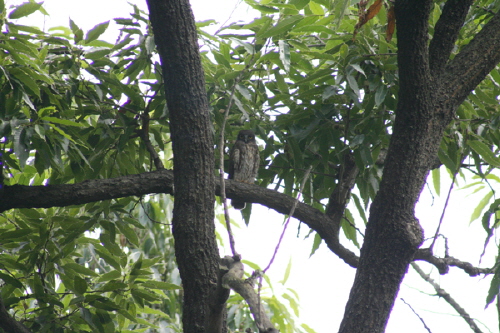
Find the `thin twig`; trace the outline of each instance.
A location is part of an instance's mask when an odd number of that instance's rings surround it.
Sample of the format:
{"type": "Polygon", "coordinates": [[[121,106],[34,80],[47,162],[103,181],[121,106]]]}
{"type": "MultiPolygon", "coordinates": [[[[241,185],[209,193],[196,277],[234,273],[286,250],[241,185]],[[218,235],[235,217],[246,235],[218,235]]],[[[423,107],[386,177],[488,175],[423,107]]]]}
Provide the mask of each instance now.
{"type": "Polygon", "coordinates": [[[453,189],[457,174],[458,174],[458,169],[457,169],[453,176],[452,182],[450,186],[448,191],[446,200],[441,215],[433,240],[429,248],[432,253],[433,247],[440,232],[440,228],[442,224],[446,210],[448,206],[449,200],[451,196],[452,189],[453,189]]]}
{"type": "Polygon", "coordinates": [[[450,294],[440,287],[428,274],[424,273],[422,269],[414,262],[411,265],[423,279],[427,282],[432,285],[436,292],[437,296],[441,297],[452,306],[457,313],[466,321],[472,330],[476,333],[483,333],[476,324],[475,322],[465,310],[452,298],[450,294]]]}
{"type": "Polygon", "coordinates": [[[424,318],[420,317],[420,316],[410,304],[404,300],[405,299],[401,297],[400,299],[406,304],[415,315],[416,316],[418,317],[424,326],[427,331],[427,332],[432,333],[431,329],[428,327],[424,320],[424,318]]]}
{"type": "Polygon", "coordinates": [[[284,226],[277,245],[275,249],[272,257],[269,263],[265,269],[264,268],[263,273],[265,273],[270,267],[274,261],[274,260],[279,249],[281,243],[284,237],[285,232],[290,221],[294,213],[301,196],[302,193],[306,182],[312,169],[312,166],[310,166],[304,175],[303,181],[302,181],[299,192],[295,201],[291,209],[287,220],[284,226]]]}
{"type": "Polygon", "coordinates": [[[224,113],[224,116],[220,132],[220,139],[219,144],[220,156],[219,154],[220,162],[220,185],[221,199],[223,204],[226,227],[228,232],[229,242],[233,257],[237,257],[239,256],[235,248],[235,243],[233,234],[231,229],[230,218],[228,208],[226,195],[225,190],[224,167],[224,136],[225,128],[230,109],[233,103],[233,99],[237,84],[240,82],[242,76],[248,69],[252,63],[253,55],[252,57],[247,65],[239,74],[236,78],[232,87],[230,96],[228,104],[224,113]]]}
{"type": "Polygon", "coordinates": [[[140,135],[145,145],[147,150],[150,154],[150,156],[157,170],[161,170],[165,168],[158,154],[151,143],[149,138],[150,108],[151,103],[156,95],[157,95],[158,91],[155,91],[154,95],[150,99],[144,110],[143,114],[141,116],[142,124],[142,128],[140,131],[140,135]]]}
{"type": "Polygon", "coordinates": [[[413,307],[402,298],[400,298],[412,311],[419,319],[422,323],[427,331],[430,333],[432,333],[432,332],[429,327],[428,327],[423,319],[413,308],[413,307]]]}
{"type": "Polygon", "coordinates": [[[230,246],[232,253],[233,257],[238,255],[235,248],[235,243],[231,228],[230,219],[226,197],[225,189],[224,168],[224,132],[229,112],[233,102],[233,98],[236,86],[241,76],[241,72],[240,75],[236,78],[234,83],[226,110],[225,110],[223,122],[221,128],[220,140],[219,144],[220,154],[220,176],[221,200],[223,204],[226,226],[228,234],[230,246]]]}

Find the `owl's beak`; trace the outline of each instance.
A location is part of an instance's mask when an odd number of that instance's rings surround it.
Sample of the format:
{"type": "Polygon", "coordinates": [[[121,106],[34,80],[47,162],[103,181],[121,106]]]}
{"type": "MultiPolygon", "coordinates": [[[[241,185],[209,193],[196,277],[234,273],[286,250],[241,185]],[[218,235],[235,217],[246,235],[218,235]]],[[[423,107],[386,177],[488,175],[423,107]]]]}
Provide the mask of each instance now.
{"type": "Polygon", "coordinates": [[[249,139],[248,141],[248,135],[244,135],[244,142],[247,143],[248,143],[249,139]]]}

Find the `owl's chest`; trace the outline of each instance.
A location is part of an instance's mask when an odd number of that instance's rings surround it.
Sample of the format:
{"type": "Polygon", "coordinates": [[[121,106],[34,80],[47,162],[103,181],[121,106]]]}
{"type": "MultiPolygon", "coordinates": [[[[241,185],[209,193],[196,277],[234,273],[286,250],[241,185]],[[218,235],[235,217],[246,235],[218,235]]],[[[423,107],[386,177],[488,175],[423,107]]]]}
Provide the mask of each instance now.
{"type": "Polygon", "coordinates": [[[256,159],[258,159],[258,152],[257,147],[247,146],[240,150],[240,156],[238,165],[236,167],[235,178],[236,180],[253,181],[256,175],[256,169],[255,167],[257,163],[256,159]]]}

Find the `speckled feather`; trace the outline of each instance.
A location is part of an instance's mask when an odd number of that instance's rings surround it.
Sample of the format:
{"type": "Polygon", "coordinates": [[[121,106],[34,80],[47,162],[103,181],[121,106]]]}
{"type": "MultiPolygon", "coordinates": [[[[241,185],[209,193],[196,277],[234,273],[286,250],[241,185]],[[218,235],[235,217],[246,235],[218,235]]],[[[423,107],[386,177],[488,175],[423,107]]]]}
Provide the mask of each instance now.
{"type": "MultiPolygon", "coordinates": [[[[238,133],[238,138],[231,150],[230,156],[229,175],[229,179],[233,179],[237,181],[248,183],[254,183],[256,177],[258,172],[260,160],[258,147],[255,140],[254,132],[250,130],[243,130],[238,133]]],[[[242,209],[246,206],[244,202],[232,200],[232,206],[237,209],[242,209]]]]}

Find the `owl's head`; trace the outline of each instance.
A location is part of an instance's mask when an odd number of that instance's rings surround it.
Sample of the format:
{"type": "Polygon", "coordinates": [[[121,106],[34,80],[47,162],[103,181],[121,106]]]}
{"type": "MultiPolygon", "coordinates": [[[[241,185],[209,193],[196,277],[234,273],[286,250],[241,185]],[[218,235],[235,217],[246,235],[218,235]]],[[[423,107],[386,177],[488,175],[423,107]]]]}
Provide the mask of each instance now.
{"type": "Polygon", "coordinates": [[[251,130],[241,130],[238,135],[237,141],[242,141],[246,143],[255,142],[255,135],[253,131],[251,130]]]}

